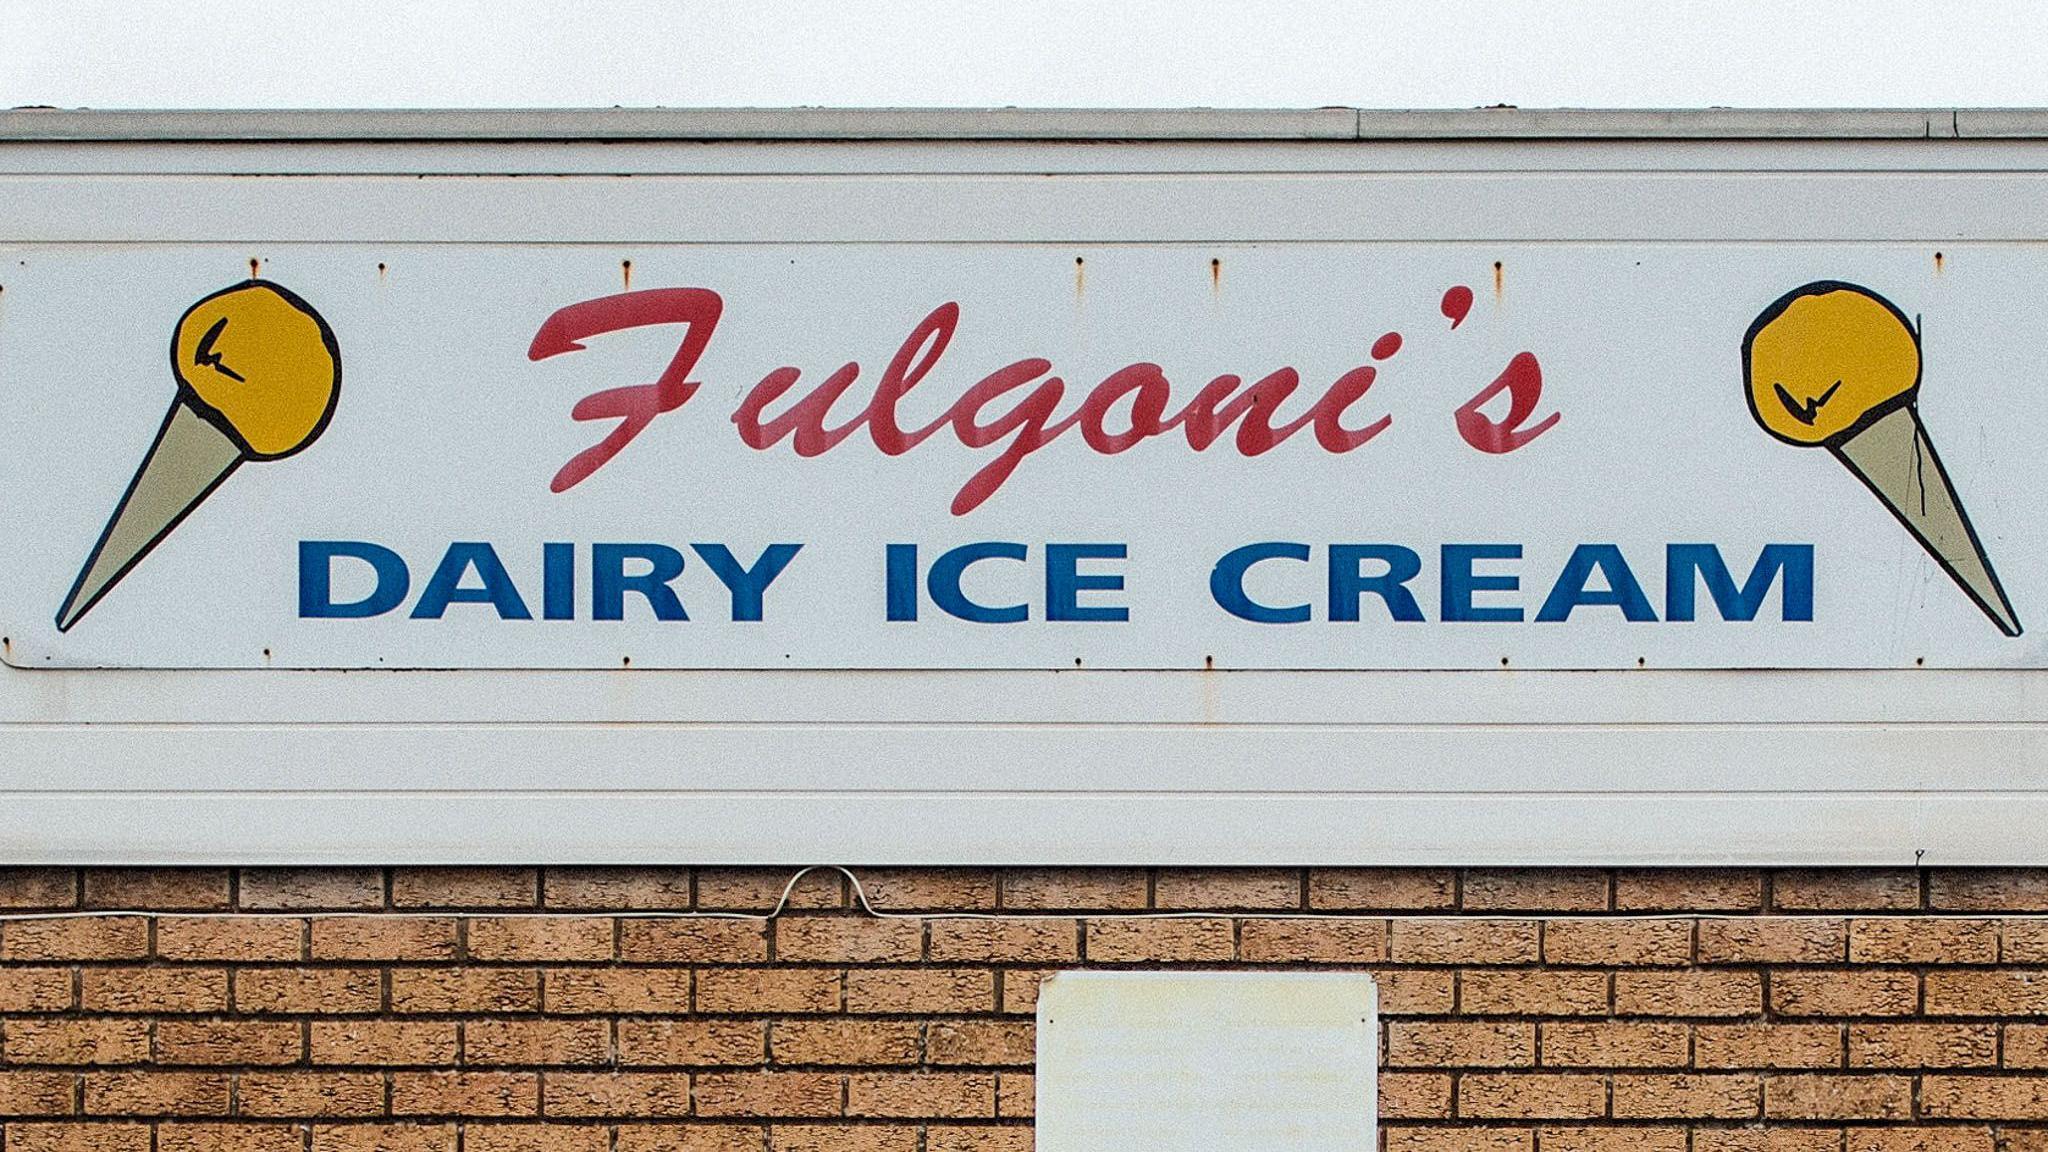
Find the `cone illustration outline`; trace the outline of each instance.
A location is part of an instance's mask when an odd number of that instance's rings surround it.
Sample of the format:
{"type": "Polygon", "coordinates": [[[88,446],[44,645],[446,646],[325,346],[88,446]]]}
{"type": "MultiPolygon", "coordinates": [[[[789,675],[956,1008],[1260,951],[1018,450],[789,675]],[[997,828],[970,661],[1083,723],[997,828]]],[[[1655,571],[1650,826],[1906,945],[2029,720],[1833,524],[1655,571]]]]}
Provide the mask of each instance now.
{"type": "Polygon", "coordinates": [[[317,440],[331,421],[340,394],[341,366],[338,343],[326,319],[299,295],[273,282],[253,277],[209,294],[187,308],[173,327],[170,355],[178,389],[154,440],[102,530],[56,616],[58,632],[68,632],[247,461],[271,461],[294,455],[317,440]],[[185,364],[179,348],[191,319],[214,300],[254,291],[272,293],[288,308],[311,321],[322,347],[329,376],[320,410],[292,442],[267,449],[255,444],[222,408],[210,402],[190,381],[187,369],[207,367],[243,384],[240,374],[222,366],[222,356],[209,350],[229,321],[217,321],[199,341],[191,365],[185,364]],[[138,497],[156,487],[177,506],[107,574],[97,572],[108,550],[132,517],[161,511],[161,507],[131,511],[138,497]],[[197,474],[174,471],[181,465],[201,468],[197,474]]]}
{"type": "MultiPolygon", "coordinates": [[[[1744,335],[1741,350],[1745,397],[1754,421],[1776,440],[1799,447],[1823,447],[1870,492],[1964,594],[2005,635],[2016,638],[2024,631],[1977,531],[1918,412],[1917,401],[1924,374],[1920,327],[1889,299],[1862,285],[1832,279],[1811,282],[1784,294],[1759,313],[1744,335]],[[1866,405],[1848,425],[1814,438],[1801,438],[1783,433],[1760,405],[1760,381],[1755,377],[1754,345],[1761,334],[1803,300],[1845,292],[1883,307],[1910,341],[1913,360],[1912,380],[1893,394],[1866,405]],[[1938,503],[1951,511],[1983,576],[1982,585],[1961,571],[1937,541],[1938,534],[1910,514],[1899,495],[1889,491],[1850,447],[1882,426],[1896,427],[1895,415],[1902,413],[1909,423],[1914,476],[1925,516],[1930,479],[1943,495],[1938,503]]],[[[1812,425],[1829,396],[1809,397],[1802,408],[1794,408],[1794,398],[1775,380],[1775,393],[1795,422],[1812,425]]]]}

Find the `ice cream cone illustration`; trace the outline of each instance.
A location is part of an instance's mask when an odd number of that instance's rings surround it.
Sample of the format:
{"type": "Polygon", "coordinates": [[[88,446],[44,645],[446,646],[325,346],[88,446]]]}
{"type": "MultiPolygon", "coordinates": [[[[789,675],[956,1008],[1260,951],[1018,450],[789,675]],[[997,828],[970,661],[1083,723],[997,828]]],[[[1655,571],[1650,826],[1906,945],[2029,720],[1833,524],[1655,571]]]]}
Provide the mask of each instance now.
{"type": "Polygon", "coordinates": [[[68,631],[245,461],[279,459],[302,450],[324,431],[338,395],[340,367],[337,345],[328,324],[302,299],[278,285],[251,279],[208,296],[189,308],[177,324],[170,353],[179,390],[153,443],[56,616],[58,630],[68,631]]]}
{"type": "Polygon", "coordinates": [[[1916,328],[1894,304],[1867,288],[1835,280],[1805,284],[1769,305],[1750,326],[1742,346],[1746,393],[1752,414],[1767,433],[1791,445],[1825,447],[1874,494],[1997,627],[2009,637],[2021,634],[2020,623],[1923,425],[1916,404],[1922,369],[1920,340],[1916,328]]]}

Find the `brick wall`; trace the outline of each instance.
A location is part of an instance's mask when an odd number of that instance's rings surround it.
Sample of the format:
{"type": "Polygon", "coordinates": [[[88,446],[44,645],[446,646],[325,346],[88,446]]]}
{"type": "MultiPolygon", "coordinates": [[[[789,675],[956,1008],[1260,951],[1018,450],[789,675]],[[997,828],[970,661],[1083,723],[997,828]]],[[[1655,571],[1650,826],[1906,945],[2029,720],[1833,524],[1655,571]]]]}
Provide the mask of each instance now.
{"type": "Polygon", "coordinates": [[[826,1152],[1010,1152],[1031,1147],[1033,993],[1044,971],[1078,965],[1364,966],[1380,977],[1384,1017],[1382,1107],[1387,1152],[2048,1152],[2048,919],[2048,871],[863,870],[877,908],[934,913],[910,922],[864,917],[838,874],[812,874],[778,922],[620,918],[627,909],[766,910],[789,874],[785,869],[0,870],[0,907],[11,912],[133,908],[146,916],[0,922],[0,1152],[826,1152]],[[1214,912],[1185,920],[1114,919],[1144,909],[1214,912]],[[1009,923],[944,918],[947,910],[1017,911],[1009,923]]]}

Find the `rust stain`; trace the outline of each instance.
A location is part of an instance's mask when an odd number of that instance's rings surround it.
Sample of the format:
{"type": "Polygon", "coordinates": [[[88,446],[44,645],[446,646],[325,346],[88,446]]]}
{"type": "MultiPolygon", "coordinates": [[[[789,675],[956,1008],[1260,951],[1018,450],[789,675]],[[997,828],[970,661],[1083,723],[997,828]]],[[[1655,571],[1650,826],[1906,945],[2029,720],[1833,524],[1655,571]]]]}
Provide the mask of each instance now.
{"type": "Polygon", "coordinates": [[[387,265],[383,262],[378,262],[377,267],[378,276],[381,282],[386,278],[387,270],[387,265]]]}
{"type": "Polygon", "coordinates": [[[1085,292],[1085,259],[1078,255],[1075,259],[1075,293],[1078,300],[1085,292]]]}
{"type": "Polygon", "coordinates": [[[1944,254],[1940,251],[1934,252],[1934,267],[1936,275],[1941,275],[1944,271],[1944,254]]]}
{"type": "Polygon", "coordinates": [[[621,266],[622,272],[622,282],[624,290],[630,291],[631,287],[632,273],[632,262],[630,259],[622,260],[621,266]]]}
{"type": "Polygon", "coordinates": [[[1219,258],[1213,258],[1210,262],[1210,274],[1212,285],[1212,292],[1220,292],[1221,263],[1219,258]]]}
{"type": "Polygon", "coordinates": [[[249,261],[249,275],[251,280],[260,278],[261,272],[261,262],[260,258],[252,257],[249,261]]]}
{"type": "Polygon", "coordinates": [[[1504,294],[1504,264],[1500,261],[1494,261],[1493,266],[1493,274],[1494,290],[1497,300],[1504,294]]]}

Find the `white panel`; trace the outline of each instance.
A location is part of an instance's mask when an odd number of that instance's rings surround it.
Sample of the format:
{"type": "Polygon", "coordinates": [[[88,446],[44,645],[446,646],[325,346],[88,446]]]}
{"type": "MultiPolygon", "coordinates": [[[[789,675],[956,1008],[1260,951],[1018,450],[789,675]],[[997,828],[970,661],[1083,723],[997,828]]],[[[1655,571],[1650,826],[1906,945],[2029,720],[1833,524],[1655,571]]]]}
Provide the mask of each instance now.
{"type": "Polygon", "coordinates": [[[1049,976],[1038,988],[1035,1139],[1039,1152],[1187,1152],[1192,1149],[1229,1149],[1233,1152],[1367,1152],[1376,1147],[1377,1004],[1375,983],[1365,975],[1326,973],[1068,971],[1049,976]]]}

